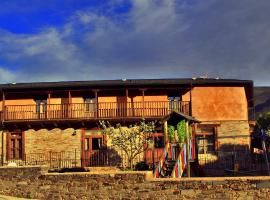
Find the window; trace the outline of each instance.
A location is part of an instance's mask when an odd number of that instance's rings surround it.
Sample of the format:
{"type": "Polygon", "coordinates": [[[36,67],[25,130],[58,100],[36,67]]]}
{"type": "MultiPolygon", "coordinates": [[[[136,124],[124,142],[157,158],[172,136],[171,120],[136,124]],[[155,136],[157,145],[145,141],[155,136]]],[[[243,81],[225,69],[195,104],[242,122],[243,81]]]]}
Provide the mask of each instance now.
{"type": "Polygon", "coordinates": [[[85,151],[88,151],[90,149],[90,145],[89,140],[88,138],[85,138],[85,151]]]}
{"type": "Polygon", "coordinates": [[[163,148],[164,146],[164,137],[162,136],[155,136],[154,139],[154,147],[157,148],[163,148]]]}
{"type": "Polygon", "coordinates": [[[102,148],[102,138],[92,138],[92,150],[98,150],[102,148]]]}
{"type": "Polygon", "coordinates": [[[203,125],[199,126],[196,134],[198,149],[198,153],[201,154],[205,154],[214,153],[215,151],[215,141],[216,129],[215,125],[203,125]]]}
{"type": "Polygon", "coordinates": [[[24,153],[24,133],[20,132],[12,132],[7,134],[7,159],[10,160],[19,160],[23,159],[24,153]]]}
{"type": "Polygon", "coordinates": [[[181,99],[179,96],[171,96],[169,97],[168,98],[169,104],[169,108],[172,110],[178,110],[180,105],[180,103],[179,103],[181,99]]]}
{"type": "Polygon", "coordinates": [[[96,104],[96,98],[91,98],[87,97],[85,98],[84,99],[85,107],[85,111],[90,112],[94,112],[96,107],[95,102],[96,104]]]}
{"type": "Polygon", "coordinates": [[[46,107],[47,103],[47,100],[35,100],[36,104],[36,113],[45,113],[46,111],[47,105],[46,107]]]}

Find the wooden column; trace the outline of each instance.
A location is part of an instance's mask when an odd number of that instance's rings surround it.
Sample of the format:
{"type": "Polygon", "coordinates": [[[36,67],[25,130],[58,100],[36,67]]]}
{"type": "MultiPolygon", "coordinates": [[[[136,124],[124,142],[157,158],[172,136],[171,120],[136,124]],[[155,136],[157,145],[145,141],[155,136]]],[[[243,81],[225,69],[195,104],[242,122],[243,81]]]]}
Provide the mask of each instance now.
{"type": "Polygon", "coordinates": [[[145,95],[145,90],[147,89],[141,89],[142,93],[142,117],[146,116],[145,115],[145,97],[144,99],[145,95]]]}
{"type": "Polygon", "coordinates": [[[49,91],[48,96],[47,104],[51,104],[51,91],[50,93],[49,91]]]}
{"type": "Polygon", "coordinates": [[[168,141],[169,143],[168,134],[168,124],[166,120],[164,123],[164,138],[165,146],[168,141]]]}
{"type": "Polygon", "coordinates": [[[81,167],[85,167],[85,163],[86,159],[85,154],[85,130],[83,127],[81,130],[81,167]]]}
{"type": "Polygon", "coordinates": [[[190,93],[190,97],[189,108],[189,113],[185,113],[187,114],[191,116],[192,116],[192,88],[193,90],[192,85],[191,83],[190,93]]]}
{"type": "Polygon", "coordinates": [[[6,113],[5,102],[5,94],[3,90],[2,92],[2,121],[4,121],[6,117],[6,113]]]}
{"type": "Polygon", "coordinates": [[[126,111],[125,112],[126,115],[124,116],[129,116],[130,114],[129,113],[129,109],[130,105],[129,107],[128,97],[129,95],[127,87],[125,90],[126,95],[125,106],[126,111]]]}
{"type": "Polygon", "coordinates": [[[98,95],[99,90],[93,90],[95,94],[95,101],[96,109],[95,114],[95,118],[98,118],[99,116],[99,108],[98,95]]]}
{"type": "Polygon", "coordinates": [[[8,161],[9,160],[11,156],[10,147],[10,134],[8,131],[6,134],[6,160],[8,161]]]}
{"type": "Polygon", "coordinates": [[[26,161],[26,157],[25,146],[25,133],[26,132],[22,131],[22,136],[21,134],[22,139],[21,137],[22,143],[22,160],[26,161]]]}
{"type": "Polygon", "coordinates": [[[189,132],[189,123],[190,122],[186,121],[186,136],[187,142],[186,149],[187,147],[186,152],[187,152],[186,155],[187,159],[186,157],[187,163],[187,167],[186,165],[187,169],[187,177],[190,177],[190,155],[189,151],[190,147],[189,132]]]}
{"type": "Polygon", "coordinates": [[[72,92],[68,91],[68,118],[72,117],[72,98],[71,93],[72,92]]]}
{"type": "Polygon", "coordinates": [[[51,92],[48,92],[47,103],[46,107],[46,111],[45,115],[46,119],[50,118],[49,114],[47,113],[50,113],[50,109],[51,99],[51,92]]]}
{"type": "Polygon", "coordinates": [[[2,147],[1,152],[2,150],[1,154],[2,152],[1,157],[1,162],[3,163],[1,163],[3,167],[4,163],[4,128],[2,131],[2,142],[1,140],[2,144],[2,147]]]}

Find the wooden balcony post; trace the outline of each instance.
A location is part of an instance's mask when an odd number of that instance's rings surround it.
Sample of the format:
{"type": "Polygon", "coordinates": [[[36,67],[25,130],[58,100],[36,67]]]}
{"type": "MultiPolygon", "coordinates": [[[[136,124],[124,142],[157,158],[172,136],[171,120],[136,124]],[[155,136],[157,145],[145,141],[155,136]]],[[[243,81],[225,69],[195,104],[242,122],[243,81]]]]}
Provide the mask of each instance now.
{"type": "Polygon", "coordinates": [[[6,117],[6,113],[5,102],[5,94],[3,90],[2,92],[2,121],[4,121],[6,117]]]}
{"type": "Polygon", "coordinates": [[[50,116],[48,113],[50,113],[50,109],[51,99],[51,92],[49,92],[48,95],[47,99],[47,103],[46,108],[47,106],[46,111],[46,119],[51,117],[50,116]]]}
{"type": "Polygon", "coordinates": [[[85,149],[85,130],[83,127],[81,130],[81,167],[85,167],[86,162],[85,149]]]}
{"type": "Polygon", "coordinates": [[[189,123],[190,122],[186,121],[186,142],[187,140],[186,147],[186,152],[187,168],[187,177],[190,177],[190,153],[189,151],[190,147],[189,132],[189,123]]]}
{"type": "Polygon", "coordinates": [[[3,163],[1,163],[3,167],[4,163],[4,128],[2,131],[2,142],[1,140],[2,144],[1,145],[2,147],[1,152],[2,150],[1,157],[1,162],[3,163]]]}
{"type": "Polygon", "coordinates": [[[164,123],[164,140],[165,146],[168,141],[169,143],[168,136],[168,124],[166,120],[164,123]]]}
{"type": "Polygon", "coordinates": [[[95,117],[98,118],[99,116],[99,108],[98,95],[98,91],[100,90],[93,90],[95,94],[95,108],[96,106],[95,117]]]}
{"type": "Polygon", "coordinates": [[[71,107],[72,108],[71,106],[72,102],[72,98],[71,93],[72,92],[68,91],[68,118],[71,118],[72,111],[71,107]]]}
{"type": "Polygon", "coordinates": [[[191,83],[190,94],[189,108],[187,109],[189,109],[188,113],[185,114],[187,114],[191,116],[192,116],[192,104],[191,106],[192,100],[192,88],[193,90],[192,85],[191,83]]]}
{"type": "Polygon", "coordinates": [[[141,89],[142,93],[142,117],[146,116],[145,115],[145,104],[144,106],[145,102],[144,104],[145,97],[144,99],[145,95],[145,89],[141,89]]]}
{"type": "Polygon", "coordinates": [[[129,116],[129,108],[128,97],[129,93],[128,95],[128,90],[126,87],[125,91],[126,95],[126,99],[124,103],[126,105],[124,107],[125,109],[124,114],[125,112],[125,116],[129,116]]]}

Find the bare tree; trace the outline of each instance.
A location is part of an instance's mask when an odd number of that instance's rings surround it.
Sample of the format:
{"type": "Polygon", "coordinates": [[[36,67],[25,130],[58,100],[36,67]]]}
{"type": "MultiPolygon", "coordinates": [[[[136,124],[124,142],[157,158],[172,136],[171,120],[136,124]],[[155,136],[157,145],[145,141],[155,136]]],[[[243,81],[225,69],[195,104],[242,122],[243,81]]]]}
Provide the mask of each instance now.
{"type": "Polygon", "coordinates": [[[117,127],[111,126],[109,122],[101,121],[100,120],[100,125],[101,125],[104,131],[109,137],[111,141],[113,147],[117,148],[123,151],[127,157],[128,161],[128,167],[132,169],[133,167],[133,161],[136,157],[137,156],[143,152],[148,148],[149,143],[152,142],[151,138],[151,134],[154,130],[155,126],[154,122],[145,123],[145,122],[146,121],[142,120],[139,125],[135,124],[128,127],[123,126],[122,127],[120,123],[115,126],[117,127]]]}

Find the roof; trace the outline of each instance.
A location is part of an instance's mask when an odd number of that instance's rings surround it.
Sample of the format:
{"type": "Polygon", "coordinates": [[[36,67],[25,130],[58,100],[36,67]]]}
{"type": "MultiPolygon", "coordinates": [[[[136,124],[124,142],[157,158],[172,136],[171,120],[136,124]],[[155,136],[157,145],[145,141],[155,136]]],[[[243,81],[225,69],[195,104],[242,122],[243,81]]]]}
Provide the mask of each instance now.
{"type": "Polygon", "coordinates": [[[97,88],[100,87],[124,87],[141,86],[139,87],[146,86],[187,86],[212,85],[218,86],[225,85],[240,85],[249,86],[253,87],[253,81],[249,80],[227,79],[222,79],[198,78],[194,79],[190,78],[188,79],[133,79],[111,80],[104,80],[82,81],[74,81],[52,82],[44,82],[22,83],[18,83],[0,84],[0,90],[9,90],[32,89],[65,89],[89,87],[97,88]]]}
{"type": "Polygon", "coordinates": [[[185,114],[181,112],[176,111],[172,111],[171,113],[162,118],[160,122],[163,123],[166,121],[167,121],[174,117],[183,118],[187,120],[188,121],[193,122],[200,123],[200,121],[191,116],[185,114]]]}

